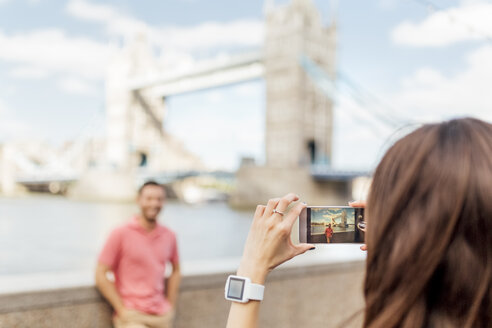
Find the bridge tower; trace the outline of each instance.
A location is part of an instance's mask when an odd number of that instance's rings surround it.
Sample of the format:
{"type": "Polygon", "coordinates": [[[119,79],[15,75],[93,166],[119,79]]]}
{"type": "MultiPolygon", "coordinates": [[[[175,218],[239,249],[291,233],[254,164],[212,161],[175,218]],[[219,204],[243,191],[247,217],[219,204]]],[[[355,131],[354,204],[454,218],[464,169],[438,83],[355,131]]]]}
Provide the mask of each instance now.
{"type": "Polygon", "coordinates": [[[199,158],[186,150],[180,142],[164,131],[163,122],[165,115],[165,99],[157,87],[152,85],[140,88],[133,88],[130,84],[132,80],[151,78],[161,69],[144,35],[140,35],[127,46],[119,51],[110,64],[106,80],[106,133],[107,143],[106,160],[110,166],[124,172],[140,169],[156,173],[164,171],[195,170],[200,170],[203,166],[199,158]]]}
{"type": "Polygon", "coordinates": [[[164,99],[152,95],[152,90],[132,91],[127,84],[130,79],[148,75],[155,71],[156,65],[154,58],[144,36],[140,34],[136,39],[118,53],[110,63],[106,80],[106,105],[107,161],[111,166],[121,170],[130,170],[138,166],[147,166],[152,148],[156,147],[164,136],[162,122],[165,112],[164,99]]]}
{"type": "Polygon", "coordinates": [[[103,165],[87,171],[68,192],[73,196],[80,198],[89,198],[123,200],[133,199],[138,186],[137,181],[143,179],[150,175],[158,175],[168,171],[174,172],[182,170],[199,170],[203,166],[199,158],[186,150],[179,141],[175,139],[164,131],[163,122],[165,115],[165,98],[152,86],[136,89],[130,86],[132,80],[152,77],[159,70],[159,66],[146,39],[145,35],[141,34],[124,47],[116,50],[109,64],[106,79],[106,124],[105,155],[102,161],[103,165]]]}
{"type": "Polygon", "coordinates": [[[333,79],[335,78],[336,28],[334,23],[329,27],[324,27],[320,15],[311,0],[292,0],[290,4],[276,8],[271,4],[266,8],[264,56],[266,91],[266,165],[272,167],[284,167],[294,168],[317,164],[329,165],[331,160],[332,128],[333,122],[332,101],[319,91],[304,71],[299,63],[302,56],[307,56],[325,70],[333,79]]]}
{"type": "Polygon", "coordinates": [[[336,26],[334,18],[329,27],[324,26],[319,13],[311,0],[291,0],[288,4],[281,6],[274,6],[272,1],[268,1],[265,6],[265,28],[264,61],[266,92],[266,131],[265,136],[266,162],[264,166],[244,165],[237,171],[237,190],[231,198],[231,204],[238,206],[247,206],[263,203],[272,197],[277,197],[292,191],[298,193],[303,200],[312,204],[344,203],[351,198],[351,182],[341,179],[326,181],[315,180],[311,173],[311,165],[322,165],[327,167],[331,166],[333,119],[333,101],[319,90],[301,66],[301,60],[306,56],[335,80],[336,26]]]}

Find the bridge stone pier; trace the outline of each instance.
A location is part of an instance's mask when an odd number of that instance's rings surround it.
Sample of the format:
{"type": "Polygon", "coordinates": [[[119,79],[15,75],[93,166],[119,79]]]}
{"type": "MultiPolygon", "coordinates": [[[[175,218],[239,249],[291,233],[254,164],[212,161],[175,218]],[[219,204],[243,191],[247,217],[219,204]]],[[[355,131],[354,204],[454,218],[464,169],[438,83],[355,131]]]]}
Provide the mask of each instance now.
{"type": "Polygon", "coordinates": [[[2,145],[0,148],[0,191],[4,194],[9,195],[14,193],[16,187],[15,184],[13,169],[14,169],[11,158],[11,148],[7,145],[2,145]]]}

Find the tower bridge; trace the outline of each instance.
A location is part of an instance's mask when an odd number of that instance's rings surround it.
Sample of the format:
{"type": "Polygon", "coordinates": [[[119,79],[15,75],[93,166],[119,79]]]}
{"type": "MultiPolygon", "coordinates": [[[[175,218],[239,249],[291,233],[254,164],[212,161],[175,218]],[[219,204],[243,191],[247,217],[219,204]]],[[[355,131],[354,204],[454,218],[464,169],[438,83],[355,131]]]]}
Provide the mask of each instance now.
{"type": "MultiPolygon", "coordinates": [[[[324,200],[343,201],[350,196],[350,180],[356,175],[352,172],[335,172],[330,169],[332,155],[333,97],[330,90],[334,86],[336,66],[336,24],[325,27],[317,10],[311,0],[291,0],[288,4],[281,6],[269,6],[265,13],[265,36],[262,50],[199,63],[188,71],[172,72],[161,70],[144,36],[140,36],[111,59],[106,78],[106,133],[103,143],[103,150],[98,152],[96,170],[87,165],[70,176],[76,180],[74,192],[79,194],[108,195],[116,189],[132,191],[127,195],[118,195],[122,198],[132,195],[135,189],[135,176],[140,173],[147,176],[170,175],[174,172],[206,171],[206,168],[196,156],[186,151],[182,144],[163,129],[166,109],[166,97],[263,78],[266,86],[266,119],[265,144],[266,162],[264,166],[245,165],[237,172],[237,190],[231,201],[238,205],[247,205],[265,201],[269,197],[296,190],[302,192],[305,198],[314,202],[324,200]]],[[[16,182],[29,183],[22,175],[22,170],[17,164],[16,182]]],[[[46,174],[51,180],[55,180],[53,175],[46,174]]]]}

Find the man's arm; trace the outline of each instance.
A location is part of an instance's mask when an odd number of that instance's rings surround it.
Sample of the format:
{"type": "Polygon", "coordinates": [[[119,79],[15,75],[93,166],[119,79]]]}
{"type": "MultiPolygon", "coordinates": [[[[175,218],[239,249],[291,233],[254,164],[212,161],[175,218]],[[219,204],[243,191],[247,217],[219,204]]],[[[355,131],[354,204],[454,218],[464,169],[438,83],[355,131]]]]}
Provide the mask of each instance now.
{"type": "Polygon", "coordinates": [[[177,300],[178,296],[180,283],[181,279],[180,266],[178,261],[172,263],[172,271],[171,275],[167,278],[167,284],[165,293],[166,297],[172,305],[174,309],[175,308],[177,304],[177,300]]]}
{"type": "Polygon", "coordinates": [[[111,271],[109,267],[99,262],[96,269],[95,282],[96,280],[96,285],[99,290],[106,299],[112,306],[118,315],[122,315],[125,310],[125,308],[122,300],[116,289],[115,285],[112,281],[108,280],[106,275],[108,271],[111,271]]]}

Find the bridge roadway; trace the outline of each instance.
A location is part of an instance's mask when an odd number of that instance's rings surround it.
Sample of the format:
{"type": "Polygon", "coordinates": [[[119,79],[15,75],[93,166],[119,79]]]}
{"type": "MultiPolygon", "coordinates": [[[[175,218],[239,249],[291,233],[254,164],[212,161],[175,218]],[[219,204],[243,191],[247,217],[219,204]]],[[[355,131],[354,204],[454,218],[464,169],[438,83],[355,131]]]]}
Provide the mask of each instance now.
{"type": "MultiPolygon", "coordinates": [[[[234,172],[220,171],[183,171],[161,172],[150,172],[142,170],[136,174],[136,180],[139,181],[154,180],[163,184],[171,183],[175,181],[190,177],[203,176],[210,176],[221,179],[232,179],[236,176],[234,172]]],[[[345,181],[350,180],[356,177],[365,176],[369,176],[369,172],[363,171],[355,171],[335,170],[326,166],[312,165],[310,172],[314,180],[319,181],[345,181]]],[[[66,175],[59,175],[51,173],[46,174],[40,173],[35,175],[26,175],[17,177],[16,182],[25,185],[37,185],[48,184],[52,182],[66,183],[75,182],[80,178],[80,174],[73,173],[66,175]]]]}
{"type": "MultiPolygon", "coordinates": [[[[236,178],[236,172],[214,171],[216,172],[201,171],[149,172],[144,170],[126,176],[113,176],[99,173],[94,183],[100,186],[114,186],[105,191],[111,193],[112,188],[121,188],[126,191],[125,199],[134,197],[135,187],[141,185],[146,181],[153,180],[167,186],[169,197],[193,203],[214,200],[227,200],[234,189],[236,178]],[[116,178],[119,182],[114,185],[116,178]]],[[[87,189],[84,174],[58,175],[54,174],[22,175],[16,179],[17,183],[34,192],[47,192],[55,194],[70,194],[76,198],[95,197],[91,188],[87,189]]],[[[367,172],[339,171],[333,170],[327,167],[313,166],[311,170],[311,182],[327,183],[348,183],[356,177],[367,176],[367,172]]],[[[248,206],[252,204],[242,202],[236,206],[248,206]]],[[[283,190],[278,192],[284,192],[283,187],[278,187],[283,190]]],[[[271,196],[266,194],[263,198],[271,196]]],[[[260,200],[254,200],[255,204],[260,200]]]]}
{"type": "MultiPolygon", "coordinates": [[[[41,172],[35,175],[31,174],[17,177],[15,181],[18,184],[22,185],[31,191],[39,192],[64,193],[82,178],[83,174],[71,174],[67,175],[61,174],[58,175],[50,173],[44,174],[41,172]]],[[[172,185],[177,182],[193,177],[210,177],[216,180],[220,180],[233,181],[235,174],[231,172],[219,171],[184,171],[162,172],[150,172],[142,170],[134,174],[128,174],[132,176],[136,186],[142,185],[145,181],[153,180],[164,185],[172,185]]],[[[104,183],[102,180],[100,183],[104,183]]]]}

